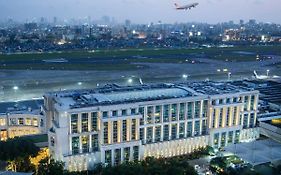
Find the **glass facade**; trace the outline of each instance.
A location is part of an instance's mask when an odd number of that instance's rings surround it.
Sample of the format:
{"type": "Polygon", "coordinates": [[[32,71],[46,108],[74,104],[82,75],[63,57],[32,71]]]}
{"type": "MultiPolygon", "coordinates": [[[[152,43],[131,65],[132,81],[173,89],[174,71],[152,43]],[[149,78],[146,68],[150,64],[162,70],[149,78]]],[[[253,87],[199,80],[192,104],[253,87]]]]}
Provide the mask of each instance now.
{"type": "Polygon", "coordinates": [[[97,131],[98,129],[97,125],[98,117],[98,113],[96,112],[92,112],[91,115],[91,123],[92,131],[97,131]]]}
{"type": "Polygon", "coordinates": [[[71,117],[71,133],[78,133],[78,114],[72,114],[71,117]]]}
{"type": "Polygon", "coordinates": [[[79,137],[72,137],[72,153],[73,155],[78,154],[79,154],[79,148],[80,150],[79,145],[80,145],[79,142],[80,144],[79,137]]]}
{"type": "Polygon", "coordinates": [[[82,117],[81,122],[82,128],[82,132],[88,132],[89,131],[88,128],[88,113],[82,113],[82,115],[81,119],[82,117]]]}

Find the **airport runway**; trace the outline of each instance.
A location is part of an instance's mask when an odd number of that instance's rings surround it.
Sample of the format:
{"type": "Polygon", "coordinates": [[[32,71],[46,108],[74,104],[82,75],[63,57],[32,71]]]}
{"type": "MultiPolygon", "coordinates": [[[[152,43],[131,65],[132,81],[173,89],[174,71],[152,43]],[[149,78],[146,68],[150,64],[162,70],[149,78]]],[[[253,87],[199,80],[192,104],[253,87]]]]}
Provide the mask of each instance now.
{"type": "Polygon", "coordinates": [[[140,64],[148,66],[148,68],[141,70],[119,71],[81,71],[35,70],[0,70],[0,101],[15,101],[36,98],[41,98],[44,93],[50,91],[67,89],[88,88],[93,88],[98,85],[101,86],[108,83],[117,83],[123,85],[128,85],[128,79],[132,77],[133,81],[132,84],[138,84],[141,77],[144,83],[169,82],[189,81],[200,80],[228,80],[228,72],[231,72],[231,80],[235,79],[252,78],[253,72],[255,70],[260,74],[266,74],[266,70],[270,70],[269,75],[281,75],[281,70],[277,68],[274,64],[281,63],[281,57],[273,56],[271,59],[259,61],[231,62],[207,59],[208,58],[192,58],[195,62],[194,64],[190,63],[139,63],[135,62],[135,64],[140,64]],[[187,74],[188,78],[184,79],[181,75],[187,74]]]}

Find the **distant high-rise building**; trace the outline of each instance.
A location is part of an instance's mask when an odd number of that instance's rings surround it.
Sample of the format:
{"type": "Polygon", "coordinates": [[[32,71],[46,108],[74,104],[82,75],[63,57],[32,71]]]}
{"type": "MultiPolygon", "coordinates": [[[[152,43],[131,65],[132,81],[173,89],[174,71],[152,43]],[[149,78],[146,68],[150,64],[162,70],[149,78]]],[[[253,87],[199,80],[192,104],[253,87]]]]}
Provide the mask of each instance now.
{"type": "Polygon", "coordinates": [[[240,19],[240,25],[244,25],[244,20],[240,19]]]}
{"type": "Polygon", "coordinates": [[[254,19],[250,19],[249,22],[250,25],[255,25],[256,24],[256,20],[254,19]]]}
{"type": "Polygon", "coordinates": [[[54,17],[53,20],[53,24],[57,24],[57,17],[54,17]]]}
{"type": "Polygon", "coordinates": [[[125,26],[128,27],[131,25],[131,21],[127,19],[126,21],[125,19],[125,26]]]}

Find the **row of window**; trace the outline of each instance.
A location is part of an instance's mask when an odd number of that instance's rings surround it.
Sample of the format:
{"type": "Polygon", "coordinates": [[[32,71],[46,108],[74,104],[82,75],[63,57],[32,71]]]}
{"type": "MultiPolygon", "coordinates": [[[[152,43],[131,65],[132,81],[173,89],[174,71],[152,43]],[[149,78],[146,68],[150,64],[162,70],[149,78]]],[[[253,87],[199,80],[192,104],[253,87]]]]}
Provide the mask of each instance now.
{"type": "MultiPolygon", "coordinates": [[[[121,164],[122,160],[121,159],[121,150],[119,147],[118,149],[110,150],[106,150],[104,156],[105,164],[108,165],[113,165],[115,166],[121,164]],[[112,156],[112,151],[113,153],[113,157],[112,156]],[[113,159],[113,163],[112,161],[112,157],[113,159]]],[[[131,155],[133,159],[133,161],[138,161],[139,159],[139,148],[138,146],[134,146],[133,148],[132,146],[132,155],[131,154],[130,156],[131,152],[130,147],[127,147],[123,149],[123,162],[127,162],[130,161],[130,160],[131,155]]]]}
{"type": "Polygon", "coordinates": [[[179,139],[186,138],[194,136],[198,136],[207,134],[207,123],[206,119],[201,121],[196,121],[190,122],[184,123],[186,122],[171,124],[163,125],[152,127],[140,128],[140,139],[141,139],[143,143],[148,143],[146,144],[153,143],[179,139]],[[200,122],[202,122],[201,127],[201,133],[200,130],[200,122]],[[145,129],[146,131],[146,136],[145,133],[145,129]]]}
{"type": "Polygon", "coordinates": [[[98,113],[96,112],[92,112],[90,115],[90,117],[88,113],[82,113],[80,118],[79,118],[78,114],[72,114],[71,117],[71,125],[70,123],[71,129],[71,133],[79,133],[84,132],[97,131],[98,127],[98,113]],[[80,119],[80,121],[78,120],[80,119]]]}
{"type": "MultiPolygon", "coordinates": [[[[20,126],[18,125],[27,126],[34,126],[38,127],[39,126],[38,121],[38,119],[36,118],[10,118],[9,121],[9,125],[12,126],[20,126]]],[[[0,126],[5,126],[7,125],[6,120],[5,118],[0,118],[0,126]]],[[[43,127],[44,125],[43,119],[41,119],[40,122],[40,127],[43,127]]]]}
{"type": "Polygon", "coordinates": [[[72,137],[72,153],[73,155],[77,154],[82,153],[94,152],[99,151],[99,139],[97,134],[93,134],[95,135],[91,135],[91,137],[88,135],[79,136],[75,137],[72,137]],[[91,148],[90,145],[90,141],[91,143],[91,148]]]}
{"type": "Polygon", "coordinates": [[[127,119],[129,120],[124,120],[109,122],[104,122],[103,125],[103,138],[104,144],[108,144],[117,143],[134,140],[138,139],[137,138],[137,120],[135,119],[127,119]],[[112,124],[112,128],[111,126],[112,124]],[[112,137],[112,141],[111,139],[112,137]]]}
{"type": "Polygon", "coordinates": [[[233,143],[239,143],[240,133],[240,131],[239,130],[235,131],[229,131],[227,135],[227,132],[219,133],[214,134],[214,141],[213,139],[214,146],[215,148],[224,147],[228,144],[233,143]]]}

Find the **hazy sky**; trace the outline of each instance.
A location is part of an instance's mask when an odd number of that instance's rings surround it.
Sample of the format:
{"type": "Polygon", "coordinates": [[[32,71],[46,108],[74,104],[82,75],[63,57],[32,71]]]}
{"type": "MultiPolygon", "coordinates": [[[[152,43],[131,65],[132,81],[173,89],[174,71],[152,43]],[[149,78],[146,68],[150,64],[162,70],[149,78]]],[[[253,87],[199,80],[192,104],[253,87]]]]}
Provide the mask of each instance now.
{"type": "Polygon", "coordinates": [[[252,18],[260,21],[281,23],[281,0],[0,0],[0,20],[11,18],[22,20],[44,17],[52,19],[56,15],[59,19],[66,18],[82,18],[90,15],[92,19],[98,19],[102,16],[107,15],[115,18],[117,21],[122,22],[126,19],[130,19],[134,22],[139,23],[157,22],[159,20],[166,23],[181,22],[202,22],[217,23],[217,22],[233,20],[237,22],[240,19],[248,20],[252,18]],[[189,11],[176,11],[173,4],[176,2],[180,4],[185,4],[193,2],[198,2],[200,3],[198,7],[189,11]]]}

